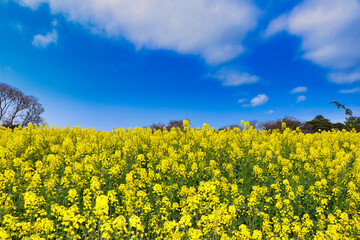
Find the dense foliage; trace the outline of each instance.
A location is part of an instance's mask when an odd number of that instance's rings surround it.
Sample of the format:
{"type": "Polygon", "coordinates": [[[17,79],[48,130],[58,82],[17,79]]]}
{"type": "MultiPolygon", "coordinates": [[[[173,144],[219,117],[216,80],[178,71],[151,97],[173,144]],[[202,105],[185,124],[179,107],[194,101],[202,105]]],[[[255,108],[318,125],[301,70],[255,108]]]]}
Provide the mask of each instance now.
{"type": "Polygon", "coordinates": [[[174,128],[170,131],[153,131],[149,128],[117,129],[112,132],[104,132],[91,129],[34,127],[10,129],[0,127],[0,239],[7,239],[213,239],[358,239],[360,235],[360,134],[355,132],[335,131],[307,134],[294,130],[287,129],[282,132],[257,131],[245,123],[245,130],[235,129],[217,131],[204,124],[202,129],[190,129],[185,121],[183,131],[174,128]]]}

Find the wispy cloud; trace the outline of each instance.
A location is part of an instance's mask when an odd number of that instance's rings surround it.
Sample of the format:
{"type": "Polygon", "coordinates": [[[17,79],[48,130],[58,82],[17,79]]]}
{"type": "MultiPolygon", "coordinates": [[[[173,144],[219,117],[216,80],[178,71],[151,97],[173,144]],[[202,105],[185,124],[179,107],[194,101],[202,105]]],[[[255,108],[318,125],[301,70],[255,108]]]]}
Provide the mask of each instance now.
{"type": "Polygon", "coordinates": [[[269,110],[264,113],[266,114],[273,114],[274,112],[274,110],[269,110]]]}
{"type": "Polygon", "coordinates": [[[20,32],[24,31],[23,30],[23,25],[21,24],[15,24],[16,29],[20,32]]]}
{"type": "Polygon", "coordinates": [[[340,90],[339,93],[343,94],[347,94],[356,93],[360,92],[360,87],[355,87],[357,88],[348,89],[340,90]]]}
{"type": "Polygon", "coordinates": [[[243,103],[249,99],[240,99],[236,102],[239,103],[243,103]]]}
{"type": "Polygon", "coordinates": [[[254,75],[251,75],[245,72],[240,72],[232,69],[222,68],[213,75],[209,75],[208,77],[216,78],[222,82],[222,85],[227,86],[237,86],[245,84],[251,84],[255,83],[259,81],[259,77],[254,75]]]}
{"type": "Polygon", "coordinates": [[[332,82],[339,84],[350,84],[355,82],[360,81],[360,71],[358,70],[359,71],[347,72],[335,72],[328,74],[328,79],[332,82]]]}
{"type": "Polygon", "coordinates": [[[54,26],[52,27],[56,27],[58,25],[58,21],[55,19],[50,23],[54,26]]]}
{"type": "Polygon", "coordinates": [[[306,96],[302,95],[301,95],[297,97],[297,103],[302,102],[306,100],[306,96]]]}
{"type": "Polygon", "coordinates": [[[32,43],[33,46],[46,48],[46,47],[52,43],[57,43],[58,35],[57,31],[55,29],[51,32],[49,32],[45,35],[38,34],[34,36],[32,43]]]}
{"type": "Polygon", "coordinates": [[[269,98],[267,95],[263,94],[259,94],[250,101],[250,104],[243,104],[243,107],[254,107],[266,104],[268,102],[269,98]]]}
{"type": "Polygon", "coordinates": [[[291,90],[290,93],[292,94],[303,93],[307,92],[307,87],[304,87],[300,86],[298,87],[297,87],[291,90]]]}
{"type": "Polygon", "coordinates": [[[322,66],[334,69],[344,69],[353,67],[358,65],[360,61],[360,2],[357,0],[305,0],[293,9],[290,13],[282,15],[272,21],[266,30],[265,36],[269,37],[281,31],[286,31],[291,34],[301,37],[302,41],[301,47],[304,52],[303,58],[307,59],[322,66]]]}
{"type": "Polygon", "coordinates": [[[176,0],[171,1],[167,0],[134,0],[130,1],[124,0],[112,0],[106,1],[100,0],[82,1],[36,0],[17,0],[21,5],[36,9],[42,3],[47,3],[53,13],[62,13],[68,20],[77,22],[98,33],[102,33],[110,37],[122,36],[134,44],[136,48],[161,49],[172,50],[182,54],[192,54],[201,56],[210,64],[216,64],[228,61],[240,55],[244,50],[242,41],[246,34],[257,26],[257,22],[260,12],[254,4],[246,0],[194,0],[190,1],[176,0]]]}

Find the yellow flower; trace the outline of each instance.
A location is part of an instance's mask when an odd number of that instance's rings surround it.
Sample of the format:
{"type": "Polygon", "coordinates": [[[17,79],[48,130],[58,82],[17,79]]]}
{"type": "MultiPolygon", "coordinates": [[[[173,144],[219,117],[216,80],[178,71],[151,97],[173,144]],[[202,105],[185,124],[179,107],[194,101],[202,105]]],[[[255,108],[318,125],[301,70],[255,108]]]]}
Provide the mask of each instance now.
{"type": "Polygon", "coordinates": [[[162,195],[163,191],[161,185],[159,184],[155,184],[153,188],[154,192],[155,192],[159,195],[162,195]]]}
{"type": "Polygon", "coordinates": [[[76,189],[70,189],[68,192],[68,198],[71,203],[75,201],[75,199],[76,201],[78,197],[76,189]]]}
{"type": "MultiPolygon", "coordinates": [[[[121,215],[117,217],[113,220],[112,224],[114,229],[115,229],[121,232],[127,232],[127,224],[126,220],[124,216],[121,215]]],[[[136,223],[135,224],[136,226],[136,223]]]]}
{"type": "Polygon", "coordinates": [[[96,198],[96,202],[94,210],[95,214],[100,215],[108,215],[109,209],[108,201],[108,197],[105,195],[101,195],[96,198]]]}
{"type": "Polygon", "coordinates": [[[185,215],[181,217],[179,222],[179,226],[180,226],[184,228],[188,226],[192,227],[190,226],[192,226],[191,220],[192,222],[192,219],[190,215],[185,215]]]}
{"type": "Polygon", "coordinates": [[[252,239],[258,240],[262,239],[262,232],[259,230],[254,230],[253,234],[252,235],[252,239]]]}
{"type": "Polygon", "coordinates": [[[130,227],[134,227],[135,229],[139,231],[143,231],[144,230],[144,226],[141,223],[141,221],[139,217],[135,215],[132,215],[129,220],[129,223],[130,227]]]}
{"type": "Polygon", "coordinates": [[[188,235],[190,240],[196,240],[200,239],[202,235],[202,231],[199,229],[190,228],[189,230],[189,234],[188,235]]]}
{"type": "Polygon", "coordinates": [[[0,227],[0,239],[5,239],[3,240],[8,239],[10,238],[10,236],[7,232],[3,227],[0,227]]]}
{"type": "Polygon", "coordinates": [[[94,129],[42,127],[32,126],[11,130],[0,126],[0,239],[84,239],[89,238],[116,239],[276,239],[356,239],[360,232],[360,187],[360,133],[344,131],[324,131],[314,134],[305,134],[287,129],[280,131],[258,131],[246,123],[243,129],[237,128],[218,131],[206,124],[200,129],[190,128],[188,121],[183,121],[184,131],[179,129],[158,131],[136,127],[126,130],[118,127],[111,132],[98,131],[94,129]]]}

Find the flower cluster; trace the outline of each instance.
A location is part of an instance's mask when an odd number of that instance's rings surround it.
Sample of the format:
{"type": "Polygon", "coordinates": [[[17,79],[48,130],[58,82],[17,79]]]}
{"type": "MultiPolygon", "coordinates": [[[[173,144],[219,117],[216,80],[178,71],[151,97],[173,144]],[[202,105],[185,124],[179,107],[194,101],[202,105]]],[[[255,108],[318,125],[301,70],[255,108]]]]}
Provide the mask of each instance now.
{"type": "Polygon", "coordinates": [[[94,129],[41,127],[30,125],[26,128],[11,129],[0,127],[0,239],[358,239],[360,234],[360,134],[355,132],[335,131],[307,134],[286,129],[282,132],[257,131],[246,122],[243,130],[238,128],[218,131],[206,124],[200,129],[190,128],[186,121],[182,132],[178,127],[169,131],[153,130],[144,128],[115,129],[111,132],[95,131],[94,129]]]}

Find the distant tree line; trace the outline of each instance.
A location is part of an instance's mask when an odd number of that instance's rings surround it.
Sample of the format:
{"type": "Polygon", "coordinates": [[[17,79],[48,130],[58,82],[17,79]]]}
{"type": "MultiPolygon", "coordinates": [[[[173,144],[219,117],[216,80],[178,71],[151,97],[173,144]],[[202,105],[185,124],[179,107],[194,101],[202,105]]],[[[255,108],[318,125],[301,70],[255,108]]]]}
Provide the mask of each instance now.
{"type": "MultiPolygon", "coordinates": [[[[282,123],[285,123],[287,128],[294,130],[298,129],[305,133],[315,133],[319,131],[342,130],[354,130],[360,133],[360,117],[354,117],[352,111],[336,101],[331,103],[336,105],[340,109],[344,109],[347,116],[344,123],[336,122],[338,123],[333,123],[322,115],[317,115],[311,121],[302,122],[291,116],[286,116],[280,119],[261,122],[259,123],[256,119],[249,122],[250,126],[258,129],[272,131],[277,130],[281,132],[283,131],[282,123]]],[[[183,120],[171,120],[168,124],[161,123],[153,124],[149,127],[154,130],[165,130],[170,131],[173,127],[177,127],[183,130],[183,120]]],[[[243,129],[244,127],[238,124],[232,124],[220,128],[217,130],[224,130],[228,129],[231,130],[235,128],[243,129]]]]}
{"type": "MultiPolygon", "coordinates": [[[[305,133],[315,133],[319,131],[342,130],[354,130],[360,133],[360,117],[353,116],[353,111],[336,101],[329,103],[334,104],[340,109],[344,109],[347,116],[344,123],[336,122],[338,123],[333,123],[322,115],[318,115],[313,119],[309,121],[302,122],[293,117],[287,116],[281,119],[262,122],[258,123],[254,120],[250,122],[250,125],[254,127],[259,129],[272,131],[277,130],[282,131],[282,123],[285,123],[288,128],[295,130],[298,128],[305,133]]],[[[224,129],[228,128],[232,129],[235,127],[243,127],[239,125],[230,125],[219,129],[224,129]]]]}

